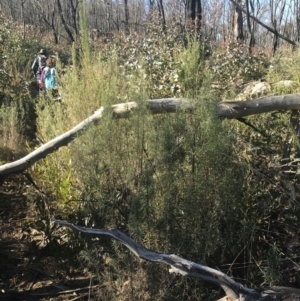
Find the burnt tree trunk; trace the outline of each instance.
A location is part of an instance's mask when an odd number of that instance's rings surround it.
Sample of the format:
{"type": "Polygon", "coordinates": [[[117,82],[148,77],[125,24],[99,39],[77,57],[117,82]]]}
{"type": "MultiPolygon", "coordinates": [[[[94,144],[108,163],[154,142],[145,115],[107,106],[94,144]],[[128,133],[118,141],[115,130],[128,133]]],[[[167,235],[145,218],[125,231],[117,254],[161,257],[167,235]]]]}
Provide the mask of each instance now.
{"type": "Polygon", "coordinates": [[[234,34],[234,38],[236,42],[240,43],[244,41],[243,26],[243,17],[241,7],[240,9],[241,4],[241,0],[237,0],[238,6],[235,6],[234,9],[233,29],[234,34]]]}
{"type": "Polygon", "coordinates": [[[128,0],[124,0],[125,12],[125,31],[128,36],[129,34],[129,11],[128,4],[128,0]]]}
{"type": "Polygon", "coordinates": [[[60,16],[62,23],[63,24],[66,31],[71,41],[71,42],[75,42],[75,39],[72,32],[69,27],[65,19],[62,8],[60,0],[55,0],[57,1],[57,5],[60,16]]]}
{"type": "Polygon", "coordinates": [[[192,30],[196,30],[196,32],[199,32],[201,28],[202,16],[202,7],[201,0],[189,0],[187,4],[186,24],[186,27],[192,30]]]}

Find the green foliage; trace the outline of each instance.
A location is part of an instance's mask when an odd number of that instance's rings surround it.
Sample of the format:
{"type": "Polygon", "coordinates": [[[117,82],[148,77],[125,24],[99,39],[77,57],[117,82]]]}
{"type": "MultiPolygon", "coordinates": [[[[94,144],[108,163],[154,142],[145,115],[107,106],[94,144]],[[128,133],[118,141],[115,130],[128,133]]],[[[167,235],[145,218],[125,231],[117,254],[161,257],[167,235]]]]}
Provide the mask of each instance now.
{"type": "Polygon", "coordinates": [[[32,139],[35,131],[35,121],[34,104],[30,97],[27,89],[27,85],[23,77],[19,77],[19,73],[25,69],[27,62],[28,54],[25,50],[26,43],[22,40],[20,32],[16,28],[16,24],[9,20],[1,16],[0,19],[0,135],[1,143],[6,147],[10,148],[12,152],[24,153],[24,147],[23,143],[26,138],[32,139]]]}
{"type": "Polygon", "coordinates": [[[280,285],[282,280],[282,278],[280,272],[280,252],[277,247],[275,243],[274,245],[272,245],[267,255],[267,265],[264,271],[264,280],[265,278],[264,284],[268,284],[270,286],[280,285]]]}
{"type": "MultiPolygon", "coordinates": [[[[205,45],[185,38],[179,28],[174,25],[161,32],[161,24],[154,22],[148,27],[146,36],[133,35],[125,37],[116,36],[113,41],[91,53],[87,31],[84,4],[80,1],[82,38],[71,46],[72,65],[60,79],[63,102],[59,103],[48,97],[38,97],[37,102],[37,135],[45,142],[65,132],[90,115],[101,106],[105,108],[103,117],[69,145],[48,156],[31,168],[31,173],[47,197],[49,205],[34,198],[39,221],[51,242],[51,220],[57,215],[80,225],[103,228],[116,227],[124,231],[148,248],[162,252],[174,253],[194,261],[214,267],[230,266],[228,273],[243,280],[248,286],[283,283],[287,277],[281,276],[282,258],[286,242],[297,234],[300,216],[297,202],[291,203],[287,180],[281,172],[282,146],[287,141],[292,141],[290,159],[297,160],[299,143],[294,126],[288,126],[291,116],[286,113],[252,117],[248,120],[265,133],[264,137],[237,121],[223,121],[215,119],[215,108],[219,101],[210,88],[211,79],[226,87],[225,95],[239,80],[246,82],[264,77],[272,84],[281,79],[290,79],[298,82],[298,70],[289,68],[291,60],[283,61],[281,56],[275,57],[276,66],[268,72],[269,61],[263,53],[248,55],[245,49],[232,44],[217,50],[207,64],[204,53],[205,45]],[[173,114],[150,115],[146,107],[147,98],[186,97],[197,100],[193,114],[179,111],[173,114]],[[137,101],[138,107],[129,119],[113,119],[109,107],[115,103],[137,101]]],[[[103,237],[97,243],[92,239],[73,234],[68,239],[69,248],[80,252],[79,258],[90,278],[96,274],[99,280],[108,284],[99,294],[100,300],[193,300],[211,294],[195,280],[170,276],[165,268],[146,263],[142,265],[120,244],[103,237]]],[[[24,130],[35,131],[35,127],[28,129],[31,102],[26,102],[26,93],[17,94],[19,87],[10,71],[18,68],[13,67],[0,74],[0,85],[6,104],[0,108],[0,125],[4,141],[17,141],[24,130]]],[[[5,144],[0,159],[4,161],[13,156],[5,144]]],[[[294,165],[295,176],[292,180],[297,184],[299,171],[294,165]]],[[[5,33],[2,41],[10,43],[5,33]]],[[[297,63],[298,51],[294,55],[297,63]]]]}
{"type": "MultiPolygon", "coordinates": [[[[70,146],[70,152],[67,161],[65,151],[60,151],[46,159],[50,163],[43,173],[41,178],[48,178],[48,189],[52,189],[61,212],[73,211],[73,221],[80,224],[97,227],[117,227],[132,234],[140,242],[150,249],[179,254],[189,259],[204,263],[211,259],[217,262],[231,258],[227,251],[237,238],[234,229],[239,223],[241,212],[236,209],[243,192],[244,169],[233,147],[235,139],[226,124],[215,119],[214,112],[216,102],[208,89],[209,82],[200,47],[191,41],[186,48],[182,47],[173,58],[172,68],[176,65],[180,69],[178,80],[184,94],[199,99],[199,104],[194,113],[190,115],[182,112],[151,117],[146,109],[144,100],[148,98],[149,85],[148,78],[143,76],[149,67],[143,55],[137,55],[137,63],[140,68],[124,67],[124,52],[120,53],[117,47],[107,56],[105,51],[97,56],[93,55],[93,65],[80,65],[74,61],[72,71],[62,78],[64,104],[61,110],[61,104],[41,105],[38,122],[43,139],[48,140],[85,118],[101,105],[106,107],[119,101],[132,100],[138,102],[140,109],[128,119],[113,120],[110,114],[105,114],[99,123],[91,127],[70,146]],[[68,203],[71,207],[62,206],[71,195],[78,201],[68,203]],[[229,215],[232,222],[226,223],[229,215]],[[209,94],[211,101],[206,100],[209,94]]],[[[163,269],[159,270],[149,266],[142,268],[118,245],[103,239],[103,251],[99,254],[96,249],[80,253],[86,267],[90,267],[93,272],[101,270],[97,277],[111,281],[117,272],[120,279],[130,272],[132,284],[126,288],[116,285],[114,289],[127,291],[125,295],[137,300],[142,292],[148,291],[151,299],[158,299],[164,296],[169,300],[176,299],[180,290],[185,289],[190,299],[202,293],[194,282],[187,279],[181,279],[174,290],[163,292],[163,285],[167,283],[169,277],[163,269]],[[163,284],[157,283],[157,272],[162,276],[163,284]],[[104,258],[113,257],[112,261],[106,266],[104,258]],[[141,275],[150,281],[141,282],[141,275]],[[132,287],[137,287],[140,282],[139,290],[132,291],[132,287]]],[[[113,293],[107,292],[111,298],[119,298],[113,293]]],[[[152,95],[158,97],[162,95],[156,90],[152,95]]]]}
{"type": "Polygon", "coordinates": [[[266,74],[268,70],[267,69],[270,64],[269,60],[262,50],[257,53],[249,54],[246,46],[235,43],[231,43],[219,49],[214,53],[210,59],[210,65],[213,71],[214,76],[214,80],[220,85],[227,89],[234,86],[238,81],[244,82],[248,82],[252,80],[258,80],[263,78],[266,74]]]}
{"type": "MultiPolygon", "coordinates": [[[[106,108],[100,122],[92,126],[72,143],[67,150],[62,150],[48,157],[43,163],[49,165],[44,169],[39,165],[39,180],[57,203],[57,213],[81,225],[103,228],[116,227],[125,231],[148,248],[163,252],[172,252],[194,261],[219,266],[223,263],[232,264],[231,272],[239,277],[248,279],[247,284],[255,286],[264,282],[279,282],[274,277],[278,264],[269,251],[270,245],[266,238],[270,217],[276,227],[290,222],[286,217],[287,211],[284,206],[286,195],[282,195],[278,177],[265,162],[280,163],[280,156],[274,157],[289,130],[276,131],[274,127],[283,129],[289,120],[287,115],[250,119],[259,128],[266,128],[267,139],[262,137],[247,127],[215,119],[214,112],[217,101],[210,88],[212,73],[207,69],[201,44],[190,40],[187,44],[177,44],[172,36],[164,43],[155,32],[148,39],[131,36],[125,39],[119,38],[97,53],[90,53],[88,47],[73,44],[72,53],[73,61],[72,68],[60,78],[64,103],[38,103],[39,131],[44,140],[49,140],[77,124],[101,106],[106,108]],[[193,114],[181,113],[150,116],[145,107],[145,99],[169,96],[185,96],[196,99],[198,104],[193,114]],[[110,105],[128,101],[137,101],[139,108],[129,119],[113,120],[108,109],[110,105]],[[244,263],[239,273],[234,270],[236,261],[244,263]],[[268,263],[263,266],[246,264],[253,261],[268,263]],[[172,91],[175,75],[177,88],[172,91]],[[258,170],[263,176],[257,176],[258,170]]],[[[111,284],[99,298],[106,299],[140,299],[141,294],[146,291],[149,299],[177,300],[185,290],[185,299],[189,300],[205,294],[205,290],[192,280],[182,278],[170,289],[166,290],[170,277],[164,269],[146,265],[141,267],[122,246],[105,238],[100,238],[101,248],[91,247],[92,243],[87,237],[84,241],[77,237],[74,242],[76,246],[87,247],[79,254],[87,273],[97,273],[97,278],[111,284]]],[[[244,71],[243,55],[240,54],[239,76],[246,80],[255,79],[254,68],[248,73],[244,71]]],[[[263,59],[253,58],[253,63],[263,75],[266,71],[263,59]]],[[[268,235],[273,244],[278,242],[278,237],[268,235]]],[[[295,219],[296,215],[290,214],[290,219],[295,219]]]]}
{"type": "Polygon", "coordinates": [[[299,92],[300,79],[300,75],[299,71],[297,67],[300,62],[300,52],[299,47],[294,51],[287,49],[280,49],[272,59],[272,64],[266,78],[268,82],[272,84],[274,92],[278,94],[284,94],[295,93],[299,92]]]}
{"type": "Polygon", "coordinates": [[[117,37],[113,43],[107,45],[103,52],[105,57],[109,58],[112,52],[116,51],[119,54],[118,61],[122,74],[126,77],[131,76],[132,72],[138,71],[143,79],[150,98],[177,97],[185,96],[192,91],[195,95],[202,85],[202,81],[205,77],[203,74],[204,67],[203,60],[203,46],[196,41],[192,40],[188,42],[189,46],[185,50],[186,39],[182,33],[180,28],[176,24],[172,24],[166,27],[165,31],[161,33],[161,24],[155,21],[148,26],[146,36],[132,35],[125,37],[117,37]],[[187,55],[192,61],[186,59],[187,55]],[[190,72],[190,74],[185,74],[185,72],[190,72]]]}

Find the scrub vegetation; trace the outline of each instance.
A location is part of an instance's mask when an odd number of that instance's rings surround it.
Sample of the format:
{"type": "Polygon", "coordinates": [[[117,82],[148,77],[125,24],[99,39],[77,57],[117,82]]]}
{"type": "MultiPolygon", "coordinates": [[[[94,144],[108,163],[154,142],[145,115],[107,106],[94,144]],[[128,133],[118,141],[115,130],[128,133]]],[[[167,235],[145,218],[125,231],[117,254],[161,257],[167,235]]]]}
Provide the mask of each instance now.
{"type": "MultiPolygon", "coordinates": [[[[298,93],[300,84],[299,49],[280,48],[274,57],[260,50],[251,54],[236,44],[221,45],[212,51],[207,43],[196,35],[184,33],[170,22],[162,33],[158,18],[149,25],[145,34],[118,35],[102,44],[90,41],[83,7],[80,22],[83,34],[71,46],[57,45],[54,50],[58,58],[57,70],[61,102],[34,94],[34,79],[27,73],[34,51],[42,46],[34,42],[33,36],[25,40],[15,23],[1,16],[0,28],[2,65],[0,70],[0,160],[2,164],[16,160],[38,147],[37,139],[46,142],[67,131],[101,107],[108,108],[113,104],[134,101],[140,106],[128,119],[116,119],[105,111],[102,119],[76,138],[73,142],[41,160],[26,171],[31,183],[22,189],[25,216],[16,223],[21,230],[23,240],[29,242],[27,252],[45,266],[55,265],[56,270],[47,269],[47,275],[55,279],[74,279],[78,270],[95,285],[92,293],[95,300],[213,300],[219,295],[216,289],[193,279],[170,275],[166,268],[139,261],[118,243],[106,238],[96,239],[53,227],[54,219],[64,219],[82,226],[120,229],[151,250],[176,254],[198,263],[220,269],[245,285],[251,287],[274,285],[299,287],[299,249],[298,244],[300,211],[299,202],[299,147],[298,112],[274,112],[247,118],[260,132],[236,120],[223,120],[216,118],[215,110],[219,101],[236,97],[240,90],[238,83],[245,84],[258,79],[271,84],[270,94],[298,93]],[[172,114],[149,115],[145,100],[165,97],[186,97],[196,100],[196,110],[192,113],[179,111],[172,114]],[[293,80],[293,85],[288,87],[275,85],[282,80],[293,80]]],[[[4,246],[9,222],[6,218],[9,203],[4,197],[0,208],[4,210],[0,251],[4,246]]],[[[26,274],[8,275],[10,288],[25,288],[26,274]]],[[[2,195],[17,193],[18,189],[11,184],[14,180],[25,181],[16,176],[3,183],[2,195]]],[[[36,260],[29,263],[35,267],[36,260]]]]}

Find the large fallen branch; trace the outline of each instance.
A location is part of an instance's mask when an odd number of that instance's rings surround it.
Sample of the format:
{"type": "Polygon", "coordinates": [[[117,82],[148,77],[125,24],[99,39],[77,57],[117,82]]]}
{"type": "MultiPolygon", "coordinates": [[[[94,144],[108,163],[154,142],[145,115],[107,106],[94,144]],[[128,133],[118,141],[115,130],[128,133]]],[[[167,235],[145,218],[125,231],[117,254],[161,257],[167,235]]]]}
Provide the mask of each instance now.
{"type": "MultiPolygon", "coordinates": [[[[216,110],[216,116],[219,117],[231,119],[238,119],[247,116],[281,110],[300,110],[300,94],[287,94],[289,95],[273,96],[266,96],[252,100],[242,101],[227,101],[218,103],[216,110]]],[[[153,114],[157,114],[173,112],[180,110],[184,110],[190,112],[192,112],[197,105],[197,102],[184,98],[168,98],[166,99],[156,99],[147,101],[146,105],[149,111],[153,114]]],[[[130,103],[125,103],[113,105],[112,108],[114,116],[118,118],[127,118],[134,110],[138,108],[138,104],[135,102],[128,102],[130,103]]]]}
{"type": "Polygon", "coordinates": [[[53,139],[35,150],[26,156],[16,161],[2,165],[0,167],[0,177],[9,175],[15,173],[21,172],[28,168],[36,162],[45,157],[49,154],[57,150],[61,147],[66,145],[70,142],[82,131],[88,126],[92,123],[94,123],[100,119],[102,115],[103,109],[104,108],[100,108],[100,109],[94,112],[94,114],[83,121],[69,131],[53,139]]]}
{"type": "Polygon", "coordinates": [[[65,226],[86,234],[99,235],[104,235],[109,236],[119,241],[138,257],[154,263],[167,265],[170,267],[169,272],[200,279],[207,282],[211,283],[223,288],[226,296],[218,301],[270,301],[282,301],[286,300],[291,301],[300,301],[300,290],[291,288],[281,287],[267,288],[269,289],[250,289],[235,281],[225,274],[219,271],[193,262],[172,254],[160,253],[147,249],[122,232],[116,229],[97,229],[81,227],[70,223],[66,221],[57,220],[55,223],[61,226],[65,226]]]}
{"type": "MultiPolygon", "coordinates": [[[[288,94],[290,95],[276,96],[269,96],[247,101],[231,101],[219,103],[216,110],[216,116],[221,118],[236,119],[251,115],[264,113],[279,110],[296,110],[300,109],[300,94],[288,94]]],[[[102,116],[104,108],[100,108],[96,112],[69,131],[53,139],[24,157],[16,161],[9,163],[0,166],[0,179],[14,173],[19,173],[31,166],[39,160],[46,157],[47,155],[68,144],[81,132],[90,125],[98,121],[102,116]]],[[[196,101],[183,98],[168,98],[164,99],[156,99],[147,101],[146,105],[151,114],[156,114],[174,112],[181,110],[192,112],[197,105],[196,101]]],[[[138,108],[138,104],[135,102],[129,102],[111,106],[113,117],[118,118],[128,118],[132,112],[138,108]]]]}

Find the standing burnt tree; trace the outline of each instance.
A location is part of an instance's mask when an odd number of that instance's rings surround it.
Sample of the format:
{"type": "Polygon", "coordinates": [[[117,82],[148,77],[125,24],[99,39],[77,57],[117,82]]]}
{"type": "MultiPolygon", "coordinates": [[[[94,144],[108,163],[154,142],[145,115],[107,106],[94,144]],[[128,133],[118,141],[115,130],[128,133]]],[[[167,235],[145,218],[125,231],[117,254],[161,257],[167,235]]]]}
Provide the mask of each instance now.
{"type": "Polygon", "coordinates": [[[279,39],[278,30],[279,32],[280,28],[283,18],[286,5],[286,0],[282,1],[277,1],[279,2],[270,1],[271,21],[272,25],[274,29],[273,46],[273,53],[275,53],[278,47],[279,39]]]}
{"type": "Polygon", "coordinates": [[[239,43],[244,41],[243,24],[243,18],[242,11],[240,7],[242,3],[241,4],[241,0],[239,0],[236,2],[240,5],[234,7],[233,27],[234,35],[234,39],[239,43]]]}
{"type": "Polygon", "coordinates": [[[187,3],[187,11],[186,24],[187,28],[189,28],[198,32],[200,31],[202,18],[202,9],[201,0],[189,0],[187,3]]]}

